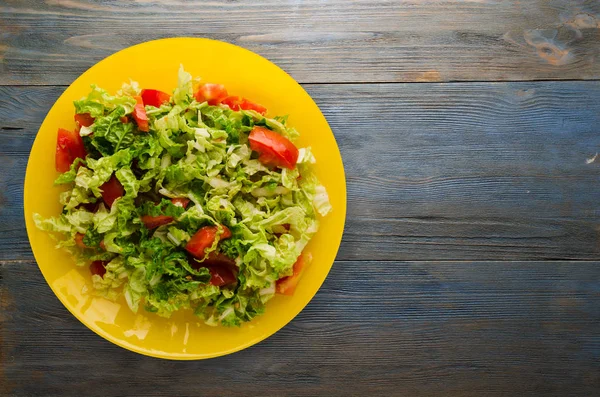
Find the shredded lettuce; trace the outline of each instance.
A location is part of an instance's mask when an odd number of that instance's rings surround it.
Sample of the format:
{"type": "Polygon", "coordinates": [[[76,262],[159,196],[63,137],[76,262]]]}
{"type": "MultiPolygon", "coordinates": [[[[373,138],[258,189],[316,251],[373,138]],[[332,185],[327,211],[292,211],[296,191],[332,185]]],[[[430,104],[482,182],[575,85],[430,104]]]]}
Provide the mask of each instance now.
{"type": "Polygon", "coordinates": [[[287,117],[269,118],[251,110],[234,111],[223,105],[213,106],[195,101],[193,93],[194,78],[181,67],[178,76],[178,84],[169,102],[158,107],[146,106],[150,132],[140,132],[132,114],[140,88],[136,82],[125,83],[115,96],[94,85],[87,96],[74,102],[75,113],[89,113],[95,121],[80,131],[88,152],[87,158],[75,161],[69,170],[58,177],[54,183],[71,187],[59,197],[64,209],[60,215],[45,219],[38,214],[33,215],[37,227],[53,234],[57,239],[57,246],[72,253],[78,265],[88,265],[93,261],[102,261],[107,273],[91,276],[97,294],[113,300],[122,295],[132,311],[146,310],[168,318],[176,310],[191,309],[209,325],[237,326],[264,312],[265,303],[274,296],[276,281],[292,274],[292,268],[308,242],[318,230],[319,217],[327,215],[332,209],[326,189],[311,170],[316,161],[310,147],[300,148],[296,167],[292,169],[265,166],[250,148],[247,137],[255,126],[265,127],[294,141],[299,132],[287,125],[287,117]],[[185,247],[199,230],[206,226],[216,226],[220,237],[228,227],[232,237],[215,239],[203,259],[190,259],[185,247]],[[227,258],[228,268],[236,280],[219,286],[212,282],[215,265],[205,266],[200,263],[212,254],[227,258]],[[124,193],[109,206],[103,200],[107,183],[113,175],[122,186],[124,193]],[[168,217],[168,224],[148,230],[143,220],[148,217],[168,217]],[[189,204],[184,208],[170,199],[189,199],[189,204]]]}

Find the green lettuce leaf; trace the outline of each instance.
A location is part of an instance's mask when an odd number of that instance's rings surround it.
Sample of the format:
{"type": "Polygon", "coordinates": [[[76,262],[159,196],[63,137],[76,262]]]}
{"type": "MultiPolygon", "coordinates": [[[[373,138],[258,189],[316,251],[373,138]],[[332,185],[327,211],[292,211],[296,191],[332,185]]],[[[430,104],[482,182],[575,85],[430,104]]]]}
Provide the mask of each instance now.
{"type": "Polygon", "coordinates": [[[189,308],[208,325],[238,326],[264,312],[266,303],[275,296],[276,280],[292,274],[294,264],[318,229],[320,216],[326,216],[332,209],[327,192],[312,170],[316,159],[310,147],[300,148],[297,166],[292,170],[267,167],[258,160],[258,155],[249,147],[248,136],[254,126],[268,128],[294,141],[298,134],[285,117],[268,118],[253,111],[234,111],[225,106],[210,106],[207,102],[199,103],[193,97],[194,79],[181,67],[171,103],[146,109],[151,131],[141,133],[130,119],[124,123],[122,117],[133,111],[140,88],[136,82],[125,83],[114,96],[94,85],[88,96],[74,102],[76,113],[88,113],[95,118],[94,123],[80,131],[88,152],[86,159],[76,161],[67,172],[57,177],[56,184],[68,184],[68,190],[59,195],[63,209],[60,215],[46,219],[36,214],[33,219],[38,228],[52,233],[58,247],[71,253],[77,265],[86,266],[97,260],[106,262],[106,275],[92,277],[95,292],[112,300],[123,295],[133,313],[145,310],[167,318],[177,310],[189,308]],[[216,226],[222,231],[225,225],[233,234],[227,239],[218,238],[204,252],[209,255],[214,252],[231,258],[230,270],[237,278],[233,284],[218,287],[211,284],[211,271],[200,260],[189,258],[185,246],[203,226],[216,226]],[[102,199],[102,186],[114,175],[123,187],[123,194],[108,207],[102,199]],[[168,224],[149,230],[140,219],[145,216],[169,216],[168,224]],[[191,200],[186,208],[173,204],[171,198],[187,198],[191,200]],[[76,246],[81,234],[86,248],[76,246]]]}
{"type": "Polygon", "coordinates": [[[110,112],[119,107],[123,108],[125,114],[131,113],[136,103],[135,99],[129,96],[111,96],[104,90],[94,85],[91,85],[92,90],[87,97],[74,101],[75,111],[78,114],[85,113],[89,113],[92,117],[97,118],[105,115],[105,113],[110,112]]]}
{"type": "Polygon", "coordinates": [[[185,106],[190,103],[190,99],[192,98],[193,94],[193,85],[192,76],[188,73],[184,69],[182,64],[179,69],[178,76],[178,86],[175,90],[173,96],[173,100],[176,105],[185,106]]]}

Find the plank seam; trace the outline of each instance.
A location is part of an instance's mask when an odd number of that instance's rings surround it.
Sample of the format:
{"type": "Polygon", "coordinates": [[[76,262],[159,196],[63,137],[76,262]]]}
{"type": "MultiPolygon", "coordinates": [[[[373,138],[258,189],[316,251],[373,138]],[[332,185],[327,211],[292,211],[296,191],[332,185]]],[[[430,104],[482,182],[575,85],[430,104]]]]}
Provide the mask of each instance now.
{"type": "MultiPolygon", "coordinates": [[[[349,263],[366,262],[389,263],[454,263],[458,264],[469,263],[478,264],[501,263],[521,263],[525,264],[530,263],[554,262],[591,264],[600,262],[600,258],[596,259],[573,259],[551,258],[549,259],[537,259],[515,260],[484,259],[480,260],[476,259],[469,260],[463,259],[459,259],[455,260],[451,259],[414,260],[373,259],[364,259],[348,260],[350,259],[337,260],[333,263],[349,263]]],[[[37,262],[33,259],[28,260],[0,260],[0,266],[25,264],[29,265],[37,262]]]]}
{"type": "MultiPolygon", "coordinates": [[[[438,81],[374,81],[370,82],[366,81],[344,82],[299,82],[300,85],[379,85],[384,84],[388,85],[399,84],[418,84],[422,85],[433,84],[479,84],[526,83],[536,83],[540,82],[557,83],[563,82],[567,83],[572,82],[599,82],[600,78],[592,78],[588,79],[541,79],[519,80],[460,80],[438,81]]],[[[69,84],[0,84],[0,87],[68,87],[69,84]]]]}

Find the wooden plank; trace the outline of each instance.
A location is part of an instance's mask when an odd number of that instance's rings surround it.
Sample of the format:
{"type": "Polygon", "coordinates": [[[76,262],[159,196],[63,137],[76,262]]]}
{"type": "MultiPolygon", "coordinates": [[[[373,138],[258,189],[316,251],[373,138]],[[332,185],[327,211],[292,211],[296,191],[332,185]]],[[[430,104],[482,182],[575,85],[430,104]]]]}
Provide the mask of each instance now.
{"type": "Polygon", "coordinates": [[[555,262],[337,262],[321,290],[309,305],[294,321],[268,340],[239,353],[207,361],[173,362],[144,357],[117,347],[95,335],[68,313],[50,291],[33,262],[0,263],[0,294],[2,305],[0,313],[0,374],[0,395],[144,395],[167,396],[202,395],[237,396],[260,395],[313,396],[317,395],[504,396],[593,396],[600,387],[600,262],[555,262]]]}
{"type": "MultiPolygon", "coordinates": [[[[346,229],[338,259],[353,260],[572,259],[600,259],[599,222],[600,167],[596,164],[586,164],[586,160],[600,150],[600,82],[476,83],[351,85],[311,85],[305,86],[323,111],[336,135],[345,164],[348,187],[348,211],[346,229]]],[[[0,146],[0,164],[7,172],[0,173],[0,192],[4,200],[0,203],[0,260],[30,259],[31,255],[24,228],[22,210],[22,182],[29,149],[45,113],[64,88],[57,87],[2,87],[0,91],[0,129],[0,146]]]]}
{"type": "Polygon", "coordinates": [[[243,0],[232,2],[184,2],[177,0],[158,2],[100,2],[80,0],[40,2],[39,1],[0,2],[0,84],[67,84],[96,62],[116,51],[144,41],[175,36],[207,37],[241,45],[274,61],[302,83],[341,82],[479,81],[557,79],[600,79],[599,40],[600,3],[596,1],[533,0],[524,2],[519,0],[437,1],[307,0],[267,1],[243,0]]]}
{"type": "Polygon", "coordinates": [[[600,123],[600,85],[596,83],[496,83],[490,84],[414,84],[361,86],[309,87],[336,133],[345,164],[348,186],[348,210],[346,232],[339,258],[350,259],[376,258],[381,259],[508,259],[599,258],[598,218],[599,168],[594,164],[587,164],[586,160],[597,152],[600,145],[598,130],[600,123]]]}

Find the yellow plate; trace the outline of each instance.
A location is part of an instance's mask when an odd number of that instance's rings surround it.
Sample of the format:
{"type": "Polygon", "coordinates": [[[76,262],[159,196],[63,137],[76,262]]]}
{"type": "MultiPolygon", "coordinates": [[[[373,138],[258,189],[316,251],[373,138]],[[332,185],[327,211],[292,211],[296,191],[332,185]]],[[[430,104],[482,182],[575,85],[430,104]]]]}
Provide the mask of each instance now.
{"type": "Polygon", "coordinates": [[[295,317],[310,301],[326,278],[338,250],[344,226],[346,207],[346,188],[342,161],[334,136],[316,104],[298,83],[276,65],[256,54],[231,44],[199,38],[174,38],[147,42],[123,50],[106,58],[81,75],[58,99],[46,117],[38,133],[31,151],[26,173],[24,193],[24,210],[29,240],[39,267],[49,285],[65,307],[85,325],[104,338],[127,349],[150,356],[181,360],[210,358],[231,353],[248,347],[272,335],[295,317]],[[319,230],[306,249],[315,258],[304,273],[293,297],[277,296],[267,304],[266,313],[239,328],[209,327],[203,324],[189,311],[180,311],[167,320],[142,310],[134,315],[123,300],[113,302],[93,296],[89,269],[76,267],[68,254],[54,248],[55,242],[44,232],[37,230],[31,217],[36,212],[45,217],[58,215],[62,209],[57,198],[61,190],[52,184],[58,174],[53,170],[57,128],[74,129],[73,101],[87,94],[92,83],[114,93],[124,82],[133,79],[143,87],[172,92],[177,83],[177,71],[181,63],[194,76],[199,76],[205,81],[225,84],[230,93],[247,97],[266,106],[270,116],[290,114],[289,123],[300,131],[299,146],[311,146],[318,161],[315,166],[318,177],[327,189],[334,209],[322,222],[319,230]]]}

